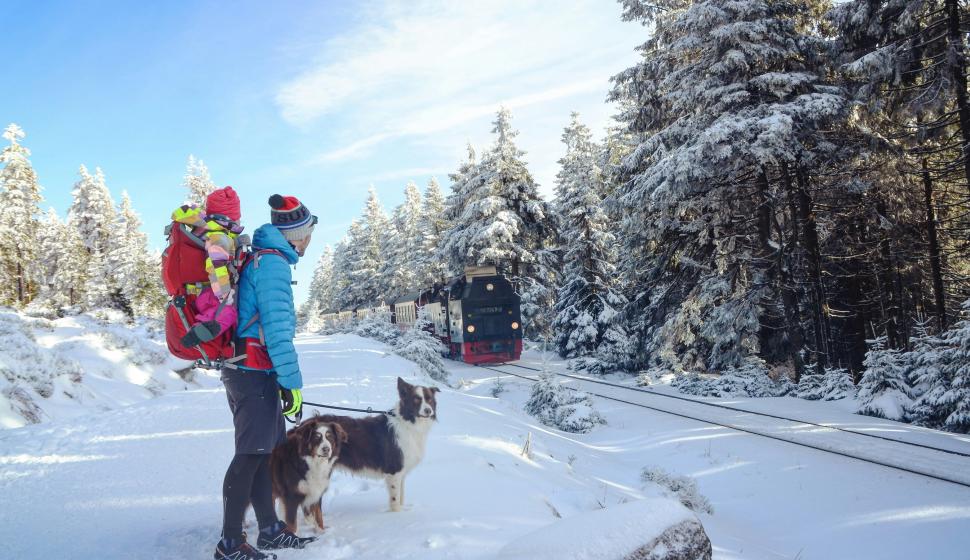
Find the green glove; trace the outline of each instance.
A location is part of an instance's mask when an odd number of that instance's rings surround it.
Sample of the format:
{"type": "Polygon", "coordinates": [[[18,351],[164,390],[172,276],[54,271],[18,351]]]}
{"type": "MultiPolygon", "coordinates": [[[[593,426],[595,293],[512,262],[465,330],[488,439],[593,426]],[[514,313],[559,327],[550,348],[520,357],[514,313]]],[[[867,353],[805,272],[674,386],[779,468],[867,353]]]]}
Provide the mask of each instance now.
{"type": "Polygon", "coordinates": [[[280,397],[282,401],[283,414],[287,416],[293,416],[301,413],[303,404],[302,391],[299,389],[294,389],[280,388],[280,397]]]}

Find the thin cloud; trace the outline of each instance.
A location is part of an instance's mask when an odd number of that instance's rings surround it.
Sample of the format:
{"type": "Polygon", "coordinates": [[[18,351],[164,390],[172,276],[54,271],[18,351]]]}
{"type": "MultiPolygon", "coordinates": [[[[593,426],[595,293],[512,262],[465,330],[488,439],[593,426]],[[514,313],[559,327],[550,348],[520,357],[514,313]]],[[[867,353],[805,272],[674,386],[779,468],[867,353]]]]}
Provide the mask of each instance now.
{"type": "Polygon", "coordinates": [[[518,129],[555,122],[555,130],[541,130],[544,140],[541,145],[522,145],[547,167],[559,157],[557,144],[571,109],[600,116],[612,76],[636,61],[634,47],[645,39],[641,26],[620,21],[621,6],[605,0],[543,0],[527,1],[497,0],[485,3],[432,0],[397,2],[387,0],[367,4],[360,24],[348,28],[324,44],[314,62],[277,90],[276,101],[283,119],[300,129],[326,131],[328,145],[310,164],[330,164],[371,155],[378,146],[405,140],[437,145],[457,142],[460,151],[468,134],[488,133],[490,122],[500,104],[514,110],[518,129]]]}

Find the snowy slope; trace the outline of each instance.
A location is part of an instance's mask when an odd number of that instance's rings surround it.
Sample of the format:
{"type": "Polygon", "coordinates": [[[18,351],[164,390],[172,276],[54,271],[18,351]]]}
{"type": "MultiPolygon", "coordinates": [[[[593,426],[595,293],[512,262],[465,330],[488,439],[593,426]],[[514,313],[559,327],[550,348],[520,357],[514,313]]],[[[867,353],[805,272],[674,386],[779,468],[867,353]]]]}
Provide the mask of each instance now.
{"type": "MultiPolygon", "coordinates": [[[[550,430],[520,412],[528,393],[526,384],[507,379],[508,391],[498,399],[490,397],[494,372],[451,363],[453,389],[439,395],[439,422],[432,431],[426,461],[408,478],[406,512],[387,514],[384,484],[337,474],[324,503],[328,529],[309,549],[281,555],[281,559],[384,558],[491,558],[510,542],[534,542],[533,531],[554,531],[556,521],[663,494],[661,488],[640,482],[640,469],[650,465],[695,477],[715,512],[699,516],[715,547],[716,559],[943,558],[970,547],[970,491],[825,454],[606,401],[596,402],[609,424],[581,437],[550,430]],[[531,459],[520,452],[530,431],[534,439],[531,459]]],[[[220,386],[171,393],[124,408],[0,432],[0,535],[8,558],[208,558],[219,534],[221,480],[232,453],[231,421],[220,386]]],[[[348,335],[298,339],[308,400],[348,406],[389,407],[395,399],[394,379],[399,375],[420,381],[416,367],[375,342],[348,335]]]]}
{"type": "Polygon", "coordinates": [[[11,428],[88,414],[93,410],[109,410],[140,402],[168,392],[219,385],[218,378],[197,374],[189,383],[175,372],[191,364],[172,357],[166,347],[160,321],[141,320],[132,326],[119,311],[107,310],[51,320],[24,315],[0,308],[0,428],[11,428]]]}

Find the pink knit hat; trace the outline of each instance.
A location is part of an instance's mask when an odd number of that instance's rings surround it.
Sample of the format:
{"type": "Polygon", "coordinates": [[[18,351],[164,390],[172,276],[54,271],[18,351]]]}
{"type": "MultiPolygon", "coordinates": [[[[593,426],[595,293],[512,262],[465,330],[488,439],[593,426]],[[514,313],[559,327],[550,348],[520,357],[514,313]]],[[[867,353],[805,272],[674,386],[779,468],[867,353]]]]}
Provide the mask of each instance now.
{"type": "Polygon", "coordinates": [[[239,222],[241,218],[240,201],[238,196],[231,186],[227,186],[210,193],[206,200],[206,214],[211,215],[223,215],[235,222],[239,222]]]}

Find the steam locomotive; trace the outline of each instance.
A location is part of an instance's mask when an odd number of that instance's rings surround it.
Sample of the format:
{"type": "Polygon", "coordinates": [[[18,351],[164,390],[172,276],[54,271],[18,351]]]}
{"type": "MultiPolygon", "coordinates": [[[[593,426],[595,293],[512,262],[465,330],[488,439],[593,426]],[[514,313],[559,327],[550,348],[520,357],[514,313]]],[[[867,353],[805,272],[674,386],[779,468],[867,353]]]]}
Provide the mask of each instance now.
{"type": "Polygon", "coordinates": [[[355,319],[362,319],[374,314],[384,314],[401,330],[412,328],[417,319],[418,307],[424,307],[428,313],[432,331],[448,349],[448,357],[471,364],[506,362],[519,359],[522,349],[522,333],[520,298],[511,282],[493,266],[466,267],[465,274],[438,285],[389,301],[323,314],[324,322],[331,324],[345,323],[355,319]]]}

